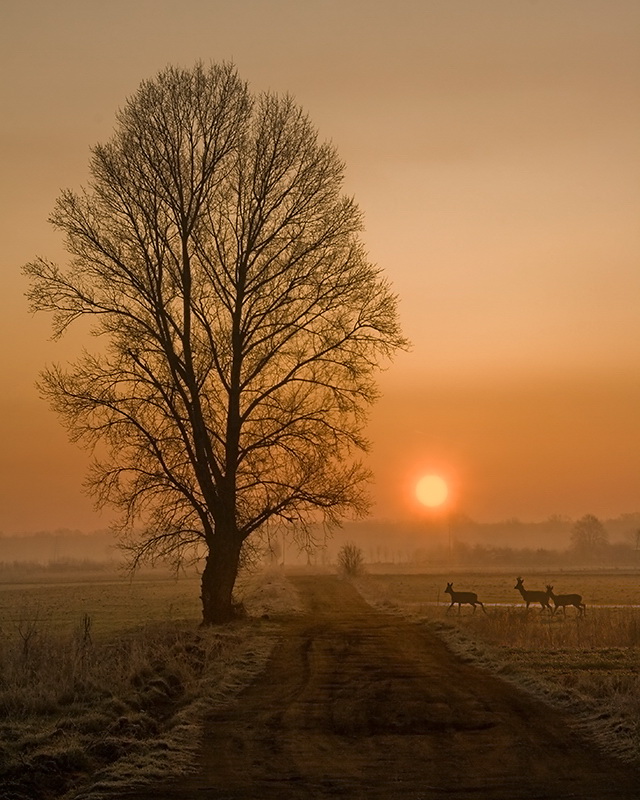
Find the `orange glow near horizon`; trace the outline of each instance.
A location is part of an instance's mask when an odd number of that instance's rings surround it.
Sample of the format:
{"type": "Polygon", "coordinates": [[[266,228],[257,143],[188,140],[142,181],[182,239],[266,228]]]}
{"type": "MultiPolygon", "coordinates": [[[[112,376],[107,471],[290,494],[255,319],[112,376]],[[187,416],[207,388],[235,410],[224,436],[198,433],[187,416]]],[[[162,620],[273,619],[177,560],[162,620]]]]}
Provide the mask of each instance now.
{"type": "Polygon", "coordinates": [[[416,497],[423,505],[431,508],[435,508],[444,504],[449,495],[449,490],[447,484],[443,478],[435,474],[429,474],[422,477],[416,485],[416,497]]]}
{"type": "Polygon", "coordinates": [[[379,402],[362,406],[368,420],[360,436],[372,446],[361,462],[372,474],[370,520],[409,523],[439,532],[453,514],[481,523],[517,519],[534,523],[558,515],[575,519],[591,513],[604,521],[640,511],[638,456],[640,451],[639,242],[640,184],[637,179],[640,3],[433,2],[378,3],[257,3],[213,3],[163,3],[150,31],[146,4],[69,2],[1,3],[3,72],[0,153],[4,191],[0,193],[0,317],[8,334],[0,351],[0,535],[62,530],[101,531],[115,520],[109,506],[99,513],[82,488],[92,455],[69,440],[63,423],[42,398],[35,382],[46,365],[66,364],[103,346],[80,320],[59,340],[53,340],[49,314],[32,314],[24,297],[29,283],[18,268],[40,256],[66,270],[72,258],[59,231],[47,221],[63,186],[81,194],[88,181],[92,146],[105,145],[115,133],[117,109],[165,66],[233,62],[253,93],[290,94],[324,144],[335,148],[345,167],[344,195],[362,208],[361,255],[387,279],[398,298],[403,333],[413,343],[377,376],[379,402]],[[445,481],[447,495],[436,505],[429,477],[445,481]]]}

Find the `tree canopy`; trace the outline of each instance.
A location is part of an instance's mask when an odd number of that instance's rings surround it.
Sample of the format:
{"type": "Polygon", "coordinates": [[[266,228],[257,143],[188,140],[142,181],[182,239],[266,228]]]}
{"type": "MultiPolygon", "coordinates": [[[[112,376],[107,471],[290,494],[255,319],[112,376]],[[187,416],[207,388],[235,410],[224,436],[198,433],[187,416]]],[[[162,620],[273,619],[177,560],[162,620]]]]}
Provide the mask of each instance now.
{"type": "Polygon", "coordinates": [[[357,454],[368,446],[364,433],[367,407],[377,398],[375,375],[380,363],[406,344],[399,327],[395,297],[379,269],[370,263],[361,240],[362,216],[354,200],[343,193],[343,165],[331,143],[321,142],[310,120],[289,96],[251,93],[232,64],[188,68],[169,67],[143,83],[118,114],[114,137],[92,149],[89,186],[78,192],[63,190],[50,220],[65,236],[69,262],[62,267],[40,257],[26,266],[33,309],[53,312],[54,335],[59,336],[78,319],[89,317],[102,345],[66,367],[52,366],[43,373],[41,389],[64,420],[73,439],[93,448],[101,442],[88,482],[99,503],[113,503],[121,512],[121,531],[134,563],[159,557],[178,563],[204,554],[206,561],[202,582],[203,619],[206,624],[232,617],[232,592],[243,548],[253,535],[284,523],[301,536],[309,536],[309,522],[337,523],[345,513],[365,511],[368,472],[357,454]]]}
{"type": "Polygon", "coordinates": [[[609,541],[608,533],[603,524],[595,515],[587,514],[576,521],[573,526],[571,534],[571,541],[573,549],[582,556],[595,557],[602,553],[603,547],[607,545],[609,541]]]}

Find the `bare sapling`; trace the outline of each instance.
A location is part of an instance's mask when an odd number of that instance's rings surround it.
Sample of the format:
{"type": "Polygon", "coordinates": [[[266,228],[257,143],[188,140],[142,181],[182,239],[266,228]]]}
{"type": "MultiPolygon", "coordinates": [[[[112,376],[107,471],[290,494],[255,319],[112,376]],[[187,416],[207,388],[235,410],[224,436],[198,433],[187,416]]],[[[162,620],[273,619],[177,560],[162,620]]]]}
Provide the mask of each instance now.
{"type": "Polygon", "coordinates": [[[514,588],[520,592],[526,605],[526,609],[528,609],[531,603],[540,603],[541,607],[541,614],[545,609],[545,608],[552,612],[551,606],[550,606],[548,593],[544,591],[531,590],[531,591],[524,589],[523,577],[517,577],[517,582],[514,588]]]}
{"type": "Polygon", "coordinates": [[[343,574],[349,577],[357,577],[362,574],[364,567],[364,556],[362,550],[356,545],[352,543],[346,543],[340,550],[338,554],[338,563],[343,574]]]}
{"type": "Polygon", "coordinates": [[[562,607],[564,613],[566,616],[566,607],[569,605],[576,607],[580,615],[586,613],[586,606],[582,601],[582,596],[578,594],[568,594],[558,595],[554,594],[552,585],[547,585],[547,593],[554,603],[553,613],[555,614],[559,607],[562,607]]]}
{"type": "Polygon", "coordinates": [[[451,602],[447,610],[447,613],[455,603],[458,605],[458,613],[460,613],[462,603],[463,604],[469,604],[473,606],[473,610],[475,614],[477,604],[480,606],[485,614],[487,613],[482,602],[478,598],[477,594],[473,592],[458,592],[453,590],[453,585],[449,582],[444,592],[445,593],[451,595],[451,602]]]}

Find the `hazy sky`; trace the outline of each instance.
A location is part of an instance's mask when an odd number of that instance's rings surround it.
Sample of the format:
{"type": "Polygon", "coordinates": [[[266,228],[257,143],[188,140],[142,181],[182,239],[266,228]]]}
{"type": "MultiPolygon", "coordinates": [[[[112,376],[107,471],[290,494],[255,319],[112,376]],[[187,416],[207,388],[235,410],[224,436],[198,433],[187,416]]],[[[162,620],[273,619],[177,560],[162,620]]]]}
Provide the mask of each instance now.
{"type": "Polygon", "coordinates": [[[366,216],[366,245],[397,291],[405,332],[414,344],[380,379],[384,395],[372,415],[370,430],[378,517],[397,518],[418,514],[413,487],[423,472],[440,472],[452,486],[452,506],[478,520],[542,519],[552,514],[615,516],[640,509],[640,3],[636,0],[104,0],[1,0],[0,7],[0,315],[2,329],[0,415],[0,531],[11,532],[62,527],[98,528],[104,524],[80,489],[90,456],[67,442],[65,431],[33,387],[39,370],[50,360],[64,361],[79,341],[50,343],[50,319],[28,314],[20,266],[38,255],[62,262],[65,253],[47,218],[62,187],[77,189],[86,182],[89,147],[110,137],[116,110],[141,82],[169,64],[232,60],[252,88],[292,93],[347,164],[347,191],[354,194],[366,216]]]}

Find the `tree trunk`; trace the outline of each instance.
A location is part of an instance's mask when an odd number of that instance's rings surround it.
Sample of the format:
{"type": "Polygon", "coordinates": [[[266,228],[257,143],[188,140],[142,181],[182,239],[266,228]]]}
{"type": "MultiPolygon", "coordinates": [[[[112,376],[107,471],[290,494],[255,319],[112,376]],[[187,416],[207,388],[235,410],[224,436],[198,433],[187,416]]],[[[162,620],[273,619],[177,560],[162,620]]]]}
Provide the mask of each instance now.
{"type": "Polygon", "coordinates": [[[203,619],[202,625],[210,625],[228,622],[235,618],[236,614],[232,601],[232,594],[238,571],[241,544],[235,542],[230,536],[225,540],[216,538],[215,545],[209,552],[202,576],[201,587],[201,592],[203,619]]]}

